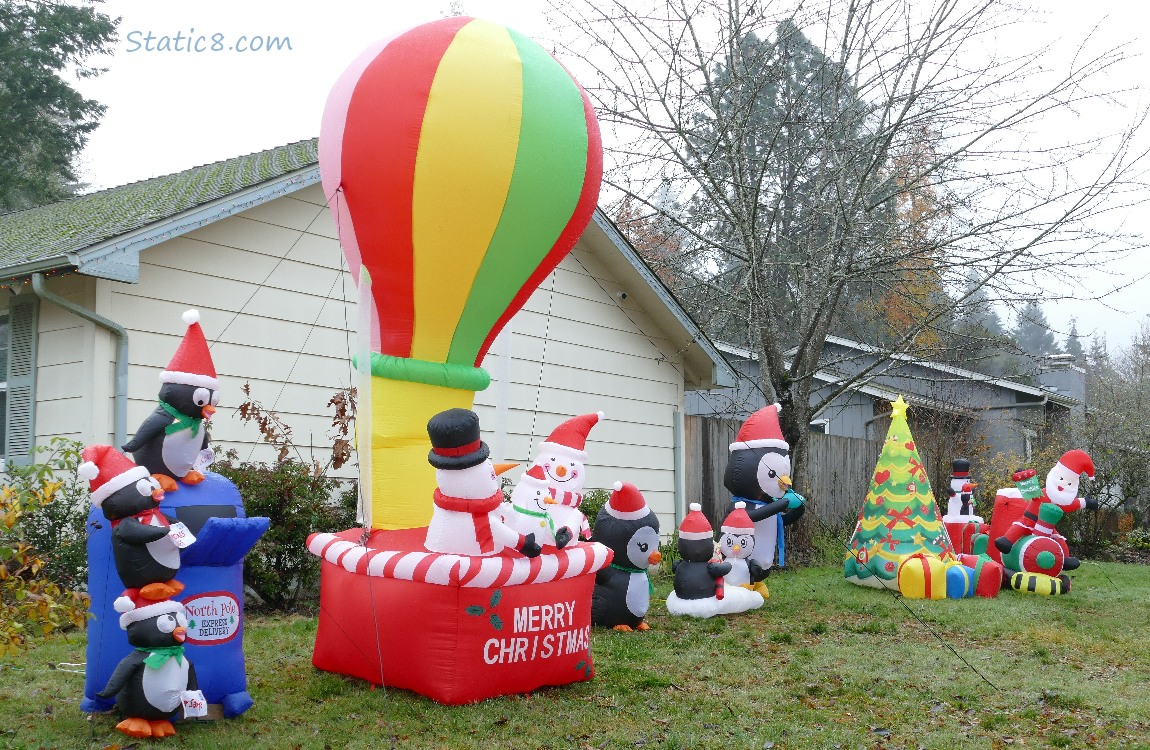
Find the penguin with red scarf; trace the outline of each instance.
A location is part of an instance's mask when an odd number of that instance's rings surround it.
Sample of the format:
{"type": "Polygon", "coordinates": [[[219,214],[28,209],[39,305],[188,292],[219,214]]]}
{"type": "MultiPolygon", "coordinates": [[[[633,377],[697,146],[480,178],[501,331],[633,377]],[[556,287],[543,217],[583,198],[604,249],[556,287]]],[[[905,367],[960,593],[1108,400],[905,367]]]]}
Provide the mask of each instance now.
{"type": "Polygon", "coordinates": [[[482,556],[519,553],[529,557],[537,557],[542,550],[533,533],[521,534],[504,522],[502,517],[503,497],[497,473],[490,459],[490,449],[480,438],[479,417],[469,409],[453,408],[434,415],[428,422],[427,429],[432,446],[427,459],[435,469],[437,484],[433,497],[433,512],[425,538],[424,547],[432,552],[482,556]]]}
{"type": "Polygon", "coordinates": [[[93,445],[84,448],[78,476],[89,481],[90,500],[112,524],[112,549],[114,562],[121,581],[130,590],[149,600],[163,600],[183,590],[183,585],[174,579],[181,566],[180,548],[190,536],[175,519],[159,511],[159,505],[165,494],[157,481],[145,468],[137,465],[110,445],[93,445]]]}

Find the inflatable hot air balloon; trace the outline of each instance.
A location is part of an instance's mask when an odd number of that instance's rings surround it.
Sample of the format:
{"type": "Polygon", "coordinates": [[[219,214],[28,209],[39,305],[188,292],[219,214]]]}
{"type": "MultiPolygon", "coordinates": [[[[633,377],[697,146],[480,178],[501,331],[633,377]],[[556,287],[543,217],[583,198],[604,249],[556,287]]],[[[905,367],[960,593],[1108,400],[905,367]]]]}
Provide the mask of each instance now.
{"type": "Polygon", "coordinates": [[[597,122],[585,94],[564,68],[535,42],[508,28],[476,19],[457,17],[426,24],[370,47],[343,74],[329,96],[321,128],[320,163],[323,185],[353,277],[360,280],[360,303],[369,307],[370,343],[359,346],[371,359],[372,476],[362,478],[371,490],[371,527],[389,530],[427,525],[434,479],[426,458],[429,447],[425,426],[429,415],[451,407],[470,408],[475,391],[485,388],[490,378],[478,366],[499,331],[576,242],[593,213],[601,180],[602,152],[597,122]]]}
{"type": "MultiPolygon", "coordinates": [[[[367,530],[311,535],[308,548],[322,559],[321,611],[313,662],[316,667],[418,692],[444,703],[460,703],[588,679],[593,673],[589,643],[590,604],[595,572],[610,564],[612,552],[601,544],[578,542],[528,558],[518,544],[508,553],[480,557],[426,543],[437,471],[429,462],[429,418],[440,413],[463,414],[490,379],[479,364],[499,331],[575,244],[593,213],[601,180],[602,153],[597,121],[584,91],[558,62],[531,40],[503,26],[470,18],[450,18],[423,25],[369,47],[342,75],[329,96],[321,129],[320,164],[324,188],[359,295],[358,367],[362,408],[357,428],[367,530]]],[[[438,464],[466,454],[486,458],[485,447],[476,439],[469,445],[433,447],[438,464]]],[[[485,538],[476,524],[471,542],[485,538]]]]}

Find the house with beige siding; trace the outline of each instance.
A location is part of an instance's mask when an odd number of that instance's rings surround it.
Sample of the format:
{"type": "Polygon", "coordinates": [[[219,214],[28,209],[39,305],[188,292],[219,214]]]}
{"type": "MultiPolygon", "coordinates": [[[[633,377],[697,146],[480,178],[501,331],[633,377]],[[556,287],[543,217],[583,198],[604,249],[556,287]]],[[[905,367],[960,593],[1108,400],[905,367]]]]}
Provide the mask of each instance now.
{"type": "MultiPolygon", "coordinates": [[[[332,417],[326,403],[335,392],[355,382],[350,361],[356,347],[356,295],[319,182],[315,140],[288,145],[0,217],[0,283],[8,292],[0,313],[0,348],[7,357],[7,380],[0,392],[5,460],[32,461],[35,448],[60,434],[86,443],[123,442],[156,405],[159,372],[166,366],[186,329],[180,314],[197,308],[221,383],[221,406],[210,427],[215,446],[236,449],[243,460],[271,460],[273,451],[234,415],[246,382],[253,397],[282,416],[306,450],[324,451],[332,417]]],[[[734,384],[734,375],[721,356],[602,212],[597,212],[578,243],[505,328],[482,363],[493,383],[474,400],[495,459],[526,462],[554,426],[571,415],[602,410],[607,417],[590,434],[587,487],[608,488],[616,479],[636,483],[671,531],[683,507],[682,417],[685,392],[734,384]]]]}

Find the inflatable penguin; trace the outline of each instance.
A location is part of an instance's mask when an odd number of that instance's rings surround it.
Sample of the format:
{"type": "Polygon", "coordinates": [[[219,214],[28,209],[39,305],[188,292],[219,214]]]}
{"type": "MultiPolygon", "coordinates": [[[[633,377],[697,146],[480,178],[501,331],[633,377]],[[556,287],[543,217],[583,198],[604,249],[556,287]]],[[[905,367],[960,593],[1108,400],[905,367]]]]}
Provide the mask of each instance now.
{"type": "Polygon", "coordinates": [[[783,439],[778,417],[781,406],[777,403],[758,410],[745,421],[730,448],[730,453],[724,476],[724,485],[732,495],[731,511],[737,501],[746,503],[746,512],[754,524],[755,545],[751,557],[765,572],[775,564],[776,548],[780,567],[784,562],[783,527],[799,520],[805,511],[804,498],[791,489],[789,444],[783,439]]]}
{"type": "Polygon", "coordinates": [[[652,585],[648,576],[648,567],[661,561],[658,517],[648,506],[639,490],[633,484],[616,482],[610,497],[596,518],[593,540],[610,548],[614,554],[612,563],[597,573],[592,601],[592,625],[625,631],[650,629],[644,619],[649,608],[652,585]]]}
{"type": "Polygon", "coordinates": [[[137,430],[132,440],[122,447],[124,451],[132,454],[136,461],[155,476],[164,490],[170,492],[178,489],[177,480],[189,485],[201,483],[204,477],[197,469],[202,463],[209,463],[208,436],[203,423],[214,414],[218,401],[219,382],[205,337],[199,323],[199,312],[190,309],[182,316],[188,327],[183,340],[168,366],[160,375],[159,405],[137,430]]]}
{"type": "Polygon", "coordinates": [[[586,481],[586,441],[591,428],[604,418],[603,411],[580,415],[567,420],[557,426],[539,446],[536,458],[532,461],[531,469],[538,468],[542,473],[544,482],[553,501],[549,510],[554,515],[572,519],[567,523],[578,521],[578,525],[572,528],[573,533],[585,539],[590,538],[590,527],[579,508],[586,481]]]}
{"type": "Polygon", "coordinates": [[[480,440],[479,417],[469,409],[455,408],[437,414],[428,422],[427,429],[432,446],[428,459],[435,469],[437,485],[433,498],[434,508],[425,539],[425,547],[432,552],[485,556],[518,552],[529,557],[538,556],[541,550],[533,533],[521,534],[502,521],[503,497],[487,444],[480,440]]]}
{"type": "Polygon", "coordinates": [[[714,551],[713,529],[701,510],[701,504],[691,503],[690,510],[679,527],[678,549],[681,559],[674,563],[674,590],[667,598],[667,609],[670,614],[708,618],[716,615],[742,612],[761,607],[765,599],[757,592],[736,586],[726,587],[724,577],[733,569],[730,563],[713,561],[714,551]]]}
{"type": "Polygon", "coordinates": [[[721,526],[720,553],[723,561],[732,565],[731,570],[725,577],[726,584],[754,590],[758,592],[765,598],[769,595],[766,587],[762,582],[768,573],[752,558],[755,547],[754,525],[747,513],[745,502],[740,501],[735,503],[735,508],[727,517],[721,526]]]}
{"type": "Polygon", "coordinates": [[[78,476],[89,481],[91,503],[112,523],[111,543],[115,567],[123,584],[130,590],[138,590],[143,598],[155,601],[168,598],[183,590],[183,585],[173,579],[181,566],[180,548],[171,534],[175,519],[160,512],[158,508],[164,494],[157,480],[149,474],[146,468],[136,465],[112,446],[97,445],[84,448],[78,476]]]}
{"type": "Polygon", "coordinates": [[[188,623],[183,605],[175,601],[149,602],[145,600],[117,601],[117,609],[122,612],[119,625],[127,631],[128,642],[134,648],[117,666],[99,697],[107,699],[115,696],[117,707],[124,718],[115,728],[132,737],[163,737],[176,734],[170,720],[183,703],[186,692],[199,690],[194,668],[182,651],[188,623]]]}

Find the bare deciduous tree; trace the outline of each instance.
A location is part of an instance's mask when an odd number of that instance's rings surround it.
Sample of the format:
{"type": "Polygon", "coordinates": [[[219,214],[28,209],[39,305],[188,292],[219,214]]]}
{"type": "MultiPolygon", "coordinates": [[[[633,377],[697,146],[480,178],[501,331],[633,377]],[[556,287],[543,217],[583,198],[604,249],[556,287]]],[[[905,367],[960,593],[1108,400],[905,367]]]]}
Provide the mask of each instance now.
{"type": "Polygon", "coordinates": [[[733,324],[760,361],[763,392],[783,404],[783,425],[801,475],[809,420],[824,404],[883,364],[880,360],[812,401],[812,384],[828,334],[854,336],[893,355],[936,344],[969,301],[1051,299],[1073,294],[1072,284],[1035,286],[1042,272],[1058,269],[1049,279],[1071,280],[1077,268],[1098,264],[1105,254],[1130,250],[1135,241],[1098,229],[1097,218],[1120,204],[1142,158],[1130,140],[1143,115],[1107,134],[1055,129],[1058,115],[1115,103],[1115,93],[1099,90],[1111,68],[1125,60],[1121,48],[1092,53],[1088,38],[1059,70],[1041,49],[1022,51],[997,39],[1023,20],[1024,11],[999,0],[940,0],[926,4],[892,0],[824,0],[818,4],[767,0],[554,0],[555,50],[588,88],[605,129],[607,149],[606,197],[625,201],[632,218],[641,206],[664,226],[672,226],[682,251],[676,276],[691,279],[677,290],[696,311],[714,313],[710,328],[725,335],[733,324]],[[886,333],[860,325],[866,300],[882,300],[898,325],[886,333]]]}

